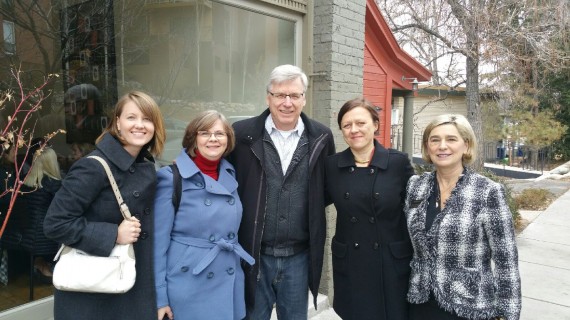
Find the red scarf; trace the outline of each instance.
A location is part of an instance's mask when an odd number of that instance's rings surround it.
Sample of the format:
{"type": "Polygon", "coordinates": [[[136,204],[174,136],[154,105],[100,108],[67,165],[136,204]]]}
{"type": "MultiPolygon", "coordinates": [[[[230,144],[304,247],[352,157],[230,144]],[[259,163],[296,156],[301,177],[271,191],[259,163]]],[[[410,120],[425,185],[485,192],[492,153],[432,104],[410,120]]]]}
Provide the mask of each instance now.
{"type": "Polygon", "coordinates": [[[215,180],[217,181],[219,176],[218,167],[219,167],[220,159],[212,161],[204,157],[199,153],[198,149],[195,150],[196,155],[197,156],[192,159],[197,166],[200,170],[203,173],[211,177],[215,180]]]}

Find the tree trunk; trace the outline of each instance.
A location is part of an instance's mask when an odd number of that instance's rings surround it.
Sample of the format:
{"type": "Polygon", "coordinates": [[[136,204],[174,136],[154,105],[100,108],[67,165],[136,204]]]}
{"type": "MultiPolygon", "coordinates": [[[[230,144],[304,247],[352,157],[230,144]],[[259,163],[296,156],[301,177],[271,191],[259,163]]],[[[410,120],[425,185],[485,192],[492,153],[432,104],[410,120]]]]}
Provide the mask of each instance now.
{"type": "Polygon", "coordinates": [[[466,91],[467,113],[467,117],[474,131],[475,135],[479,141],[477,147],[475,160],[472,165],[473,169],[479,171],[483,169],[484,165],[484,146],[482,124],[482,112],[480,103],[479,86],[479,46],[478,23],[474,21],[471,25],[466,25],[466,41],[468,54],[466,56],[466,91]]]}

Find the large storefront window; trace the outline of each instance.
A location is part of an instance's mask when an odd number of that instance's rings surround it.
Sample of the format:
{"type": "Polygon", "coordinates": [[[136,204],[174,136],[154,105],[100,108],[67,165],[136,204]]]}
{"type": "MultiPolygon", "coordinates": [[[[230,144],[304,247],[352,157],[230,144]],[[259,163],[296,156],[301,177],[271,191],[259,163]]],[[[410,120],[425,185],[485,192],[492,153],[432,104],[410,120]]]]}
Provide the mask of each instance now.
{"type": "MultiPolygon", "coordinates": [[[[232,121],[256,115],[265,109],[265,85],[271,68],[284,63],[298,63],[300,59],[301,16],[270,5],[264,1],[212,0],[35,0],[32,6],[28,0],[14,0],[0,6],[0,14],[4,28],[4,49],[0,54],[0,91],[17,92],[18,86],[11,74],[11,68],[20,68],[22,72],[21,82],[26,90],[41,85],[48,74],[58,74],[57,78],[46,86],[45,91],[51,93],[28,124],[29,131],[38,138],[62,128],[67,133],[57,135],[51,143],[59,158],[62,171],[66,171],[75,159],[77,150],[91,144],[107,124],[110,111],[120,96],[130,90],[141,90],[153,96],[163,111],[168,135],[165,153],[159,160],[160,165],[170,164],[181,149],[181,139],[187,123],[199,112],[210,109],[220,110],[232,121]]],[[[0,252],[0,282],[3,268],[7,266],[7,284],[0,287],[0,312],[28,301],[28,281],[31,267],[29,252],[12,250],[3,256],[4,248],[0,252]]],[[[35,280],[34,300],[53,294],[53,286],[35,280]]],[[[14,107],[11,103],[0,107],[0,126],[5,124],[14,107]]]]}
{"type": "Polygon", "coordinates": [[[162,162],[170,161],[180,152],[182,136],[185,126],[199,111],[214,109],[223,112],[231,121],[260,113],[265,107],[264,103],[266,79],[271,69],[280,63],[295,63],[295,23],[212,1],[195,1],[169,2],[154,0],[141,5],[133,1],[129,7],[121,2],[115,2],[115,29],[121,30],[115,40],[117,59],[117,79],[119,94],[132,89],[140,89],[151,93],[162,108],[166,120],[168,140],[162,162]],[[133,17],[132,12],[140,13],[133,17]]]}

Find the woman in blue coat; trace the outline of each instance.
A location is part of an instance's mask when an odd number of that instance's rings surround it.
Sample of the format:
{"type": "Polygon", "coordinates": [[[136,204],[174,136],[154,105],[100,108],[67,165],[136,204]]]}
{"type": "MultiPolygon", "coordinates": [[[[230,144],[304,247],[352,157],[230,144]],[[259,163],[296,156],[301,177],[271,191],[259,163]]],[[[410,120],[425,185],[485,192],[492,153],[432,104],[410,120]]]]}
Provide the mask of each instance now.
{"type": "Polygon", "coordinates": [[[237,235],[242,215],[242,205],[237,193],[237,183],[233,166],[222,158],[231,152],[235,144],[235,138],[233,130],[223,115],[216,111],[210,110],[200,114],[188,124],[183,141],[183,149],[175,161],[182,179],[182,192],[180,205],[176,212],[172,201],[173,191],[173,174],[172,167],[164,167],[158,171],[158,183],[155,201],[155,211],[157,215],[155,222],[155,274],[158,314],[158,319],[169,318],[178,320],[191,319],[224,320],[245,318],[244,283],[244,275],[240,265],[241,258],[251,265],[254,261],[238,243],[237,235]]]}
{"type": "Polygon", "coordinates": [[[160,110],[152,98],[144,93],[135,91],[127,94],[118,101],[109,124],[103,133],[97,140],[96,149],[90,154],[101,157],[108,163],[124,200],[133,216],[130,220],[124,220],[103,166],[94,159],[82,158],[73,164],[62,183],[62,187],[56,194],[48,210],[44,223],[44,231],[46,236],[56,241],[97,256],[108,256],[116,243],[123,244],[133,243],[136,259],[136,282],[128,292],[121,294],[87,293],[56,290],[54,296],[54,320],[75,319],[92,320],[111,319],[156,320],[156,305],[154,304],[153,239],[154,218],[153,205],[156,183],[156,173],[153,156],[161,153],[165,139],[165,131],[160,110]]]}

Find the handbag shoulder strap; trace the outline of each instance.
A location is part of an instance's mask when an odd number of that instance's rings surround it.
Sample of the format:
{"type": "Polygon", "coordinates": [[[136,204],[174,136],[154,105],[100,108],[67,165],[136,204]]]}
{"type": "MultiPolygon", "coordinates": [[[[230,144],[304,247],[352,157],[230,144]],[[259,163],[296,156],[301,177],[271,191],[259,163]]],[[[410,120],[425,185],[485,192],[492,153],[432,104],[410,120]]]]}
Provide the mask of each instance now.
{"type": "Polygon", "coordinates": [[[127,205],[124,201],[121,195],[117,184],[111,171],[109,166],[105,160],[98,156],[89,156],[89,158],[93,158],[101,163],[105,170],[111,185],[113,191],[115,195],[120,208],[120,210],[124,218],[127,219],[131,217],[130,211],[127,205]]]}
{"type": "Polygon", "coordinates": [[[180,205],[181,200],[182,186],[182,178],[178,167],[176,163],[174,163],[170,165],[173,175],[173,187],[172,202],[175,210],[174,213],[176,215],[180,205]]]}

